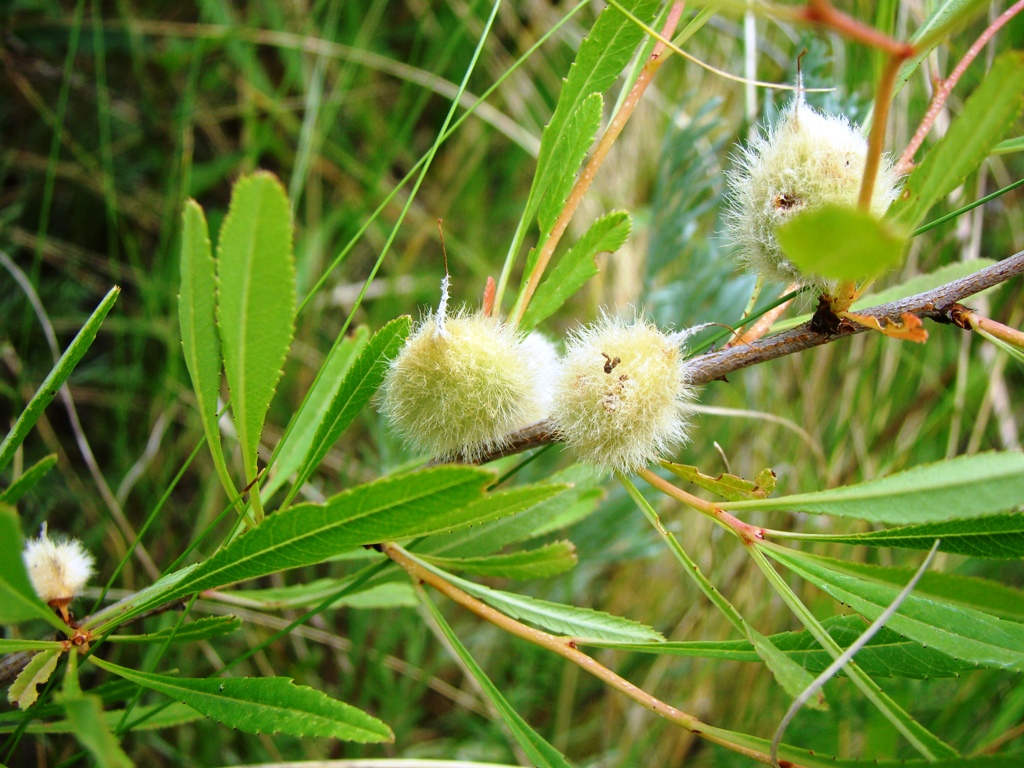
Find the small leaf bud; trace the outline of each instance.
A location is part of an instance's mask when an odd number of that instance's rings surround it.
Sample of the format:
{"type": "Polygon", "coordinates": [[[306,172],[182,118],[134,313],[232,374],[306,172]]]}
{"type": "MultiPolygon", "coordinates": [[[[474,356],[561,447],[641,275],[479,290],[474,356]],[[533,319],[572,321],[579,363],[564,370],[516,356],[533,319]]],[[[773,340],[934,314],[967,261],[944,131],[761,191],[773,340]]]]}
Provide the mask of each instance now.
{"type": "Polygon", "coordinates": [[[554,388],[552,415],[560,437],[572,447],[581,461],[595,465],[603,471],[631,472],[644,467],[671,451],[687,437],[692,389],[687,382],[686,366],[679,345],[685,334],[666,335],[649,322],[639,317],[631,321],[604,316],[600,321],[574,333],[570,338],[554,388]]]}
{"type": "MultiPolygon", "coordinates": [[[[727,175],[732,197],[725,221],[729,235],[738,248],[738,256],[745,266],[771,282],[799,282],[823,286],[827,281],[819,276],[802,274],[784,255],[776,238],[776,228],[800,212],[830,204],[856,207],[868,150],[867,140],[844,116],[824,114],[807,105],[801,93],[785,111],[774,127],[756,135],[737,158],[737,167],[727,175]]],[[[881,217],[899,192],[899,179],[889,158],[884,158],[878,173],[873,191],[870,210],[874,216],[881,217]]]]}

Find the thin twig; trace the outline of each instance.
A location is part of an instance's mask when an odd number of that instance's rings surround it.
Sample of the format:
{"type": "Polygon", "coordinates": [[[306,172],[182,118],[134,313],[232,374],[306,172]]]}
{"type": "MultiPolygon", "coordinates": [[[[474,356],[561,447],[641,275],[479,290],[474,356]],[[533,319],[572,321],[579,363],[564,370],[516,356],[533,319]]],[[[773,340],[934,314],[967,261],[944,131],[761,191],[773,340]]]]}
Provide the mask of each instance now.
{"type": "Polygon", "coordinates": [[[380,549],[408,573],[416,581],[429,584],[447,597],[473,613],[512,635],[528,641],[562,656],[656,714],[692,733],[764,764],[769,764],[770,758],[766,753],[733,743],[718,734],[718,729],[708,725],[691,715],[663,702],[604,666],[588,655],[578,650],[572,638],[556,636],[521,623],[474,598],[435,573],[424,568],[398,544],[383,543],[380,549]]]}
{"type": "MultiPolygon", "coordinates": [[[[708,353],[690,360],[687,369],[689,384],[700,387],[716,380],[723,380],[733,372],[867,331],[867,326],[843,321],[834,331],[824,332],[815,330],[810,322],[801,326],[751,343],[708,353]]],[[[904,313],[946,324],[954,323],[953,315],[960,301],[1024,273],[1024,250],[968,276],[923,293],[860,311],[858,315],[876,318],[881,322],[898,322],[904,313]]],[[[559,441],[552,421],[548,419],[526,427],[510,436],[507,447],[483,456],[478,463],[485,463],[495,459],[559,441]]]]}
{"type": "Polygon", "coordinates": [[[991,23],[975,42],[947,78],[937,83],[933,98],[926,113],[913,137],[896,164],[896,172],[901,175],[908,173],[914,167],[913,158],[923,142],[938,116],[948,97],[968,67],[998,30],[1024,9],[1024,0],[1019,0],[991,23]]]}

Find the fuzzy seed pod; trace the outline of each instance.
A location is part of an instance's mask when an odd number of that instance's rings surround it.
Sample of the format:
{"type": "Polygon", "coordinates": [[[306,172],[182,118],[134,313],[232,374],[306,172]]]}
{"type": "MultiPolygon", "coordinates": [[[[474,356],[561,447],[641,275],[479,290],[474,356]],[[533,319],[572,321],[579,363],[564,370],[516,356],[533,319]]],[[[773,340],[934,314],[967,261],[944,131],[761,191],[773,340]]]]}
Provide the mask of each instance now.
{"type": "MultiPolygon", "coordinates": [[[[805,275],[783,255],[775,235],[776,228],[801,211],[832,204],[856,207],[868,149],[867,141],[843,116],[822,114],[806,104],[800,94],[773,128],[755,136],[737,159],[737,167],[727,175],[732,194],[725,225],[745,266],[771,282],[799,282],[824,286],[826,281],[815,275],[805,275]]],[[[899,193],[899,179],[889,158],[885,158],[880,166],[872,195],[871,212],[880,218],[899,193]]]]}
{"type": "Polygon", "coordinates": [[[597,323],[578,331],[570,337],[555,387],[552,415],[560,437],[573,447],[579,459],[607,471],[631,472],[644,467],[670,452],[687,437],[692,388],[688,386],[686,367],[679,345],[686,334],[666,335],[641,317],[628,321],[605,316],[597,323]]]}
{"type": "Polygon", "coordinates": [[[69,602],[79,595],[94,572],[94,558],[76,538],[58,542],[48,536],[47,527],[44,522],[38,539],[31,539],[26,542],[23,558],[31,582],[38,596],[45,602],[64,611],[69,602]]]}
{"type": "Polygon", "coordinates": [[[537,364],[516,331],[498,320],[481,314],[461,312],[451,317],[432,313],[415,329],[400,353],[392,362],[384,381],[382,411],[412,448],[442,460],[461,458],[473,461],[507,444],[509,434],[546,416],[543,379],[545,366],[537,364]]]}

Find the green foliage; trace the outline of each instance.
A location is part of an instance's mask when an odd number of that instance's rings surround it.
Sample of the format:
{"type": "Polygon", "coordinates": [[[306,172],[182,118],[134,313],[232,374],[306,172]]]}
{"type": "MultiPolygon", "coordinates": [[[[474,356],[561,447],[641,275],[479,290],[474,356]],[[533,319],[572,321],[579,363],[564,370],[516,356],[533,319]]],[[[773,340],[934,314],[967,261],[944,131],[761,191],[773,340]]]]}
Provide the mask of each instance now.
{"type": "Polygon", "coordinates": [[[13,481],[10,486],[0,493],[0,503],[5,503],[9,505],[16,505],[24,496],[32,491],[39,482],[57,463],[57,457],[54,453],[42,458],[13,481]]]}
{"type": "Polygon", "coordinates": [[[220,231],[217,260],[217,321],[226,376],[232,399],[231,407],[241,449],[247,483],[255,479],[259,443],[265,420],[294,332],[295,300],[295,270],[292,252],[292,226],[289,202],[283,186],[270,173],[257,173],[241,179],[234,185],[230,208],[220,231]]]}
{"type": "Polygon", "coordinates": [[[443,570],[458,572],[479,576],[521,579],[544,578],[562,573],[573,568],[577,562],[575,548],[570,541],[557,541],[535,549],[518,551],[506,554],[475,557],[451,558],[424,556],[423,559],[443,570]]]}
{"type": "Polygon", "coordinates": [[[806,274],[819,276],[828,280],[855,281],[876,277],[896,267],[902,261],[905,241],[871,213],[839,205],[829,204],[799,214],[776,229],[776,236],[787,258],[806,274]],[[830,247],[823,247],[827,242],[830,247]]]}
{"type": "Polygon", "coordinates": [[[59,629],[65,628],[63,623],[38,598],[30,582],[22,558],[23,542],[17,511],[5,503],[0,503],[0,624],[13,624],[33,618],[42,618],[59,629]]]}
{"type": "Polygon", "coordinates": [[[669,462],[663,462],[663,466],[674,474],[729,501],[761,499],[767,498],[774,491],[776,483],[776,475],[769,467],[758,473],[754,481],[749,481],[731,474],[724,473],[716,477],[711,477],[700,472],[697,467],[669,462]]]}
{"type": "Polygon", "coordinates": [[[248,733],[287,734],[304,737],[324,737],[364,743],[394,740],[393,732],[384,723],[360,710],[307,687],[294,685],[290,679],[277,677],[202,679],[175,677],[140,672],[94,658],[90,660],[100,668],[170,697],[221,723],[248,733]]]}
{"type": "Polygon", "coordinates": [[[77,696],[62,695],[61,700],[72,732],[101,768],[129,768],[135,764],[123,750],[105,718],[99,697],[89,694],[84,694],[79,691],[77,696]]]}
{"type": "Polygon", "coordinates": [[[40,651],[32,656],[28,663],[11,684],[8,690],[7,699],[11,704],[15,704],[21,709],[27,709],[35,703],[38,697],[37,687],[46,684],[56,668],[61,652],[60,648],[40,651]]]}
{"type": "Polygon", "coordinates": [[[977,167],[1003,137],[1016,120],[1024,103],[1024,52],[1006,52],[997,59],[982,83],[966,102],[962,111],[952,123],[944,136],[913,171],[905,183],[903,192],[890,209],[887,217],[889,221],[908,230],[918,225],[933,205],[962,183],[966,176],[977,167]]]}
{"type": "Polygon", "coordinates": [[[766,510],[779,509],[862,519],[876,522],[896,524],[920,523],[979,517],[1006,510],[1024,503],[1024,455],[1016,452],[999,452],[960,457],[917,467],[883,478],[831,490],[760,500],[749,500],[723,503],[722,508],[733,510],[757,509],[766,510]]]}
{"type": "Polygon", "coordinates": [[[183,625],[168,628],[150,633],[138,635],[121,635],[115,634],[107,636],[106,641],[110,642],[130,644],[143,644],[168,642],[179,643],[187,643],[214,638],[237,631],[241,626],[241,620],[233,616],[220,616],[203,618],[183,625]]]}

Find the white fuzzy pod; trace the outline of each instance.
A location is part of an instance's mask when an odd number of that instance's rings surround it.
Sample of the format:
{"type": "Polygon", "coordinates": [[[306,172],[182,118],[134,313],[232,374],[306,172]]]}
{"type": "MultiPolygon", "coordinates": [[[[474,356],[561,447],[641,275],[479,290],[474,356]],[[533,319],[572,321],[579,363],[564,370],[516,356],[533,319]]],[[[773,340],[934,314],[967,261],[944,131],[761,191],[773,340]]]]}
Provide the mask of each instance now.
{"type": "Polygon", "coordinates": [[[444,320],[442,329],[438,328],[437,315],[431,314],[414,330],[403,349],[392,362],[383,384],[382,412],[412,448],[443,460],[462,458],[473,461],[508,444],[509,434],[547,416],[542,380],[551,365],[533,359],[538,354],[534,347],[526,347],[516,331],[502,322],[479,313],[461,312],[444,320]]]}
{"type": "MultiPolygon", "coordinates": [[[[771,282],[799,282],[824,286],[826,281],[815,275],[804,275],[783,254],[775,236],[776,228],[799,212],[829,204],[856,206],[868,150],[867,140],[843,116],[823,114],[809,106],[799,95],[773,128],[755,136],[737,159],[737,167],[727,175],[732,197],[726,220],[727,232],[738,247],[738,256],[747,267],[771,282]]],[[[880,218],[899,193],[900,181],[889,158],[884,158],[879,169],[872,196],[871,213],[880,218]]]]}
{"type": "Polygon", "coordinates": [[[48,536],[47,527],[43,524],[39,539],[31,539],[26,542],[23,558],[31,582],[38,596],[46,603],[66,603],[78,596],[93,574],[95,560],[77,539],[55,541],[48,536]]]}
{"type": "Polygon", "coordinates": [[[641,317],[629,321],[605,316],[600,321],[577,332],[570,337],[555,386],[552,414],[560,437],[572,447],[581,461],[595,465],[603,471],[633,472],[671,453],[687,436],[693,391],[687,382],[686,365],[679,347],[680,335],[667,336],[641,317]]]}

